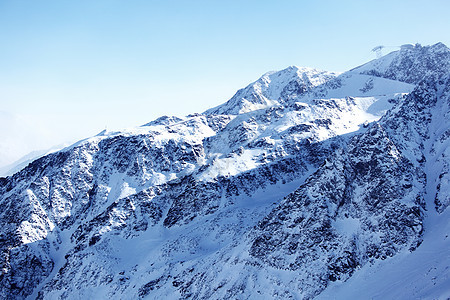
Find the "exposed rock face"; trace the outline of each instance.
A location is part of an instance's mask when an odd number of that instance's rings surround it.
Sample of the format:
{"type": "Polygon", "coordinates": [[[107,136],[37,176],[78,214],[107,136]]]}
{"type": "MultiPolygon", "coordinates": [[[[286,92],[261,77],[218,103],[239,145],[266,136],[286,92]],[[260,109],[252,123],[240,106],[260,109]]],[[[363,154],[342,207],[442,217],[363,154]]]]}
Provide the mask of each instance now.
{"type": "Polygon", "coordinates": [[[200,286],[210,287],[222,279],[222,291],[212,293],[206,289],[201,290],[200,297],[237,297],[242,293],[249,296],[253,287],[259,287],[262,295],[278,298],[300,297],[309,298],[316,296],[332,281],[344,281],[363,265],[374,260],[383,260],[403,250],[413,251],[421,244],[424,227],[423,223],[426,210],[424,196],[427,178],[422,162],[415,160],[410,153],[420,153],[429,158],[431,153],[425,153],[423,145],[430,142],[428,131],[418,136],[414,145],[404,138],[405,132],[392,130],[396,126],[404,126],[413,130],[415,125],[423,124],[423,114],[416,108],[427,102],[426,114],[430,116],[429,123],[433,119],[437,104],[434,84],[429,85],[424,82],[416,89],[394,110],[395,114],[388,114],[372,126],[363,134],[355,136],[348,144],[334,153],[295,191],[290,194],[251,230],[246,235],[245,241],[221,254],[227,268],[236,268],[242,276],[226,280],[225,271],[210,271],[205,268],[190,279],[185,279],[187,292],[182,295],[187,296],[200,286]],[[258,269],[271,270],[255,277],[258,269]],[[271,288],[263,289],[264,282],[272,282],[271,288]],[[403,140],[397,147],[396,140],[403,140]],[[404,148],[405,143],[411,148],[404,148]],[[385,127],[392,131],[388,133],[385,127]]]}
{"type": "Polygon", "coordinates": [[[421,46],[420,44],[412,45],[403,45],[400,50],[387,55],[383,58],[368,63],[352,70],[361,73],[405,82],[415,84],[430,76],[442,77],[448,74],[450,67],[450,54],[447,47],[441,43],[430,46],[421,46]]]}
{"type": "Polygon", "coordinates": [[[418,173],[411,163],[401,155],[384,130],[379,124],[375,124],[366,134],[354,138],[344,151],[340,150],[330,157],[321,168],[309,178],[307,182],[289,196],[255,227],[256,237],[252,238],[251,255],[275,268],[292,270],[299,273],[299,278],[315,278],[311,283],[302,285],[306,297],[312,297],[325,288],[328,281],[345,280],[360,266],[373,259],[383,259],[393,255],[405,247],[413,251],[420,243],[421,239],[424,203],[423,194],[424,173],[418,173]]]}
{"type": "Polygon", "coordinates": [[[226,103],[203,113],[182,118],[162,117],[139,128],[113,133],[104,133],[37,160],[13,176],[0,179],[0,247],[1,253],[0,296],[5,299],[38,298],[47,299],[70,298],[247,298],[251,297],[290,298],[310,298],[321,293],[331,282],[347,280],[364,265],[391,257],[402,251],[413,251],[420,246],[424,234],[426,215],[432,210],[443,213],[449,205],[449,114],[450,92],[449,50],[441,44],[428,47],[417,46],[397,52],[340,75],[311,69],[291,67],[279,72],[269,73],[239,92],[226,103]]]}

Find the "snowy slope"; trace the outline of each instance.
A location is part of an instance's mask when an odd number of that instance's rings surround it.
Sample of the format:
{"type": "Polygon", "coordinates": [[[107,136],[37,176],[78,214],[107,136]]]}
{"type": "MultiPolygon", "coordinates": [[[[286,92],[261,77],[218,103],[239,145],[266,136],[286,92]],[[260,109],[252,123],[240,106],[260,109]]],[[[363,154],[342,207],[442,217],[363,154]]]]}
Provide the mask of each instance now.
{"type": "Polygon", "coordinates": [[[450,292],[450,256],[449,252],[450,246],[448,235],[450,231],[449,222],[449,211],[447,210],[440,215],[432,211],[433,216],[428,216],[429,220],[425,226],[430,230],[425,230],[423,243],[413,252],[405,251],[385,260],[375,262],[367,265],[360,269],[348,281],[332,283],[317,299],[356,299],[362,296],[368,299],[448,299],[450,292]]]}
{"type": "Polygon", "coordinates": [[[377,280],[366,295],[393,297],[399,294],[398,288],[386,288],[387,278],[412,286],[410,297],[448,296],[448,259],[422,259],[431,248],[438,255],[448,249],[444,233],[449,201],[449,110],[448,49],[440,43],[434,46],[405,49],[341,74],[296,67],[268,73],[236,94],[226,103],[203,113],[182,117],[162,117],[140,127],[102,133],[35,161],[13,176],[0,179],[0,257],[0,297],[7,299],[59,299],[112,298],[185,299],[234,298],[238,299],[336,297],[344,299],[352,294],[355,286],[368,286],[370,277],[377,280]],[[412,274],[409,280],[391,269],[400,265],[412,274]],[[420,270],[435,268],[425,275],[428,281],[419,282],[420,270]]]}
{"type": "Polygon", "coordinates": [[[449,238],[450,228],[448,207],[450,196],[448,182],[450,138],[449,140],[450,124],[449,106],[450,102],[450,81],[448,75],[442,77],[437,81],[423,82],[418,90],[410,96],[416,101],[412,103],[406,103],[399,107],[397,111],[392,111],[392,116],[387,115],[383,123],[388,127],[392,127],[393,123],[399,123],[399,114],[409,114],[411,119],[421,123],[408,122],[409,128],[419,127],[424,131],[422,139],[415,139],[416,147],[412,146],[411,139],[413,132],[397,131],[391,131],[406,133],[409,138],[401,137],[398,142],[408,144],[403,149],[407,151],[420,148],[425,160],[413,160],[417,163],[423,164],[427,181],[424,195],[426,203],[426,217],[424,221],[423,243],[413,252],[405,251],[391,258],[364,267],[346,282],[337,282],[329,287],[318,299],[347,299],[358,298],[362,290],[369,299],[447,299],[450,294],[450,242],[449,238]],[[427,119],[410,116],[418,112],[427,119]],[[411,104],[419,107],[411,108],[411,104]]]}
{"type": "Polygon", "coordinates": [[[448,77],[436,81],[426,81],[367,132],[354,138],[344,149],[327,158],[326,162],[298,189],[289,195],[252,229],[245,236],[245,240],[206,258],[195,267],[194,275],[182,271],[178,276],[183,297],[193,294],[201,298],[310,298],[318,295],[324,299],[376,298],[445,298],[449,297],[448,213],[443,201],[436,201],[437,192],[448,199],[448,188],[443,194],[438,178],[447,175],[448,167],[443,163],[436,170],[436,160],[448,161],[445,152],[435,150],[437,145],[448,143],[448,136],[441,134],[449,131],[448,106],[450,102],[448,77]],[[422,161],[414,155],[419,152],[425,157],[422,161]],[[220,261],[220,268],[211,268],[216,262],[220,261]],[[328,286],[323,295],[319,293],[328,286]]]}

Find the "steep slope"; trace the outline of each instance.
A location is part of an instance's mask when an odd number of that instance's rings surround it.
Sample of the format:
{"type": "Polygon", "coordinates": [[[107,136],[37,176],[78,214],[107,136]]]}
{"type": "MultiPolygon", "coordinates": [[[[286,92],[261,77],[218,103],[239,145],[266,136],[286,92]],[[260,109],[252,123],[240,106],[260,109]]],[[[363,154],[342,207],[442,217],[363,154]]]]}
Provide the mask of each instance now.
{"type": "MultiPolygon", "coordinates": [[[[252,229],[246,233],[243,240],[198,262],[174,276],[182,297],[196,298],[310,298],[319,295],[328,285],[337,286],[342,299],[347,299],[348,294],[355,296],[355,283],[348,288],[343,283],[361,268],[368,273],[372,265],[383,267],[382,275],[394,269],[381,263],[382,261],[392,262],[395,255],[401,253],[401,257],[394,261],[400,270],[428,270],[428,283],[421,282],[421,277],[427,274],[413,271],[414,277],[404,277],[404,273],[397,272],[386,277],[404,284],[399,284],[396,289],[388,289],[391,281],[370,282],[370,284],[377,286],[379,290],[370,288],[367,297],[384,295],[388,297],[409,299],[419,297],[448,296],[448,233],[439,229],[435,234],[437,225],[447,229],[447,207],[443,201],[436,201],[436,193],[440,193],[448,201],[449,191],[437,187],[442,185],[437,179],[449,171],[448,166],[435,160],[449,161],[446,154],[448,147],[442,145],[448,143],[447,135],[441,135],[449,130],[448,105],[450,102],[448,77],[426,79],[402,102],[365,133],[354,137],[344,149],[339,149],[298,189],[289,195],[252,229]],[[440,259],[409,260],[408,255],[420,246],[426,233],[425,250],[422,249],[414,256],[420,259],[427,252],[445,255],[440,259]],[[410,291],[398,290],[398,286],[410,286],[410,291]],[[439,169],[429,168],[439,165],[439,169]],[[399,266],[406,261],[408,265],[399,266]]],[[[335,298],[334,291],[321,296],[335,298]]],[[[369,285],[370,276],[363,284],[369,285]]]]}
{"type": "MultiPolygon", "coordinates": [[[[448,122],[440,123],[442,119],[448,120],[448,78],[441,76],[442,68],[425,64],[447,56],[438,51],[423,51],[416,46],[414,66],[427,66],[432,77],[421,83],[408,97],[416,82],[406,76],[399,79],[383,75],[386,69],[380,68],[368,75],[354,70],[339,75],[311,69],[294,67],[266,74],[221,106],[183,118],[163,117],[138,128],[116,132],[105,132],[56,153],[40,158],[15,175],[0,179],[1,229],[0,243],[1,255],[0,296],[6,299],[29,298],[187,298],[310,297],[319,293],[333,282],[346,280],[361,267],[387,259],[402,251],[412,251],[420,245],[427,225],[425,209],[444,213],[448,205],[448,122]]],[[[402,57],[401,50],[393,56],[402,57]]],[[[399,73],[411,72],[400,68],[399,73]]]]}
{"type": "Polygon", "coordinates": [[[426,181],[424,197],[426,201],[426,209],[424,221],[423,243],[412,253],[406,251],[394,257],[387,259],[387,263],[379,262],[363,267],[359,274],[345,283],[332,284],[318,299],[347,299],[357,297],[357,290],[364,290],[368,298],[390,299],[444,299],[450,296],[450,278],[449,274],[450,258],[448,251],[450,242],[448,238],[449,229],[449,208],[450,190],[448,186],[450,139],[449,140],[450,122],[449,110],[450,100],[450,76],[446,75],[437,79],[430,78],[422,83],[410,96],[412,101],[407,102],[396,110],[391,111],[384,119],[383,125],[390,130],[397,143],[416,165],[420,169],[424,170],[426,181]],[[418,161],[414,156],[421,156],[418,161]]]}

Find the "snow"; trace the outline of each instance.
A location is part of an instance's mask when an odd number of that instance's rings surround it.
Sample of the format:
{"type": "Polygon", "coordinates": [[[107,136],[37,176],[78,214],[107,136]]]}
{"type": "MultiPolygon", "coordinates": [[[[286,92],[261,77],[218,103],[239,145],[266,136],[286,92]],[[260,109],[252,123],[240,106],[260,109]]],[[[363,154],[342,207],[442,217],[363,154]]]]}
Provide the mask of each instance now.
{"type": "Polygon", "coordinates": [[[394,51],[382,57],[383,58],[373,60],[367,63],[355,68],[349,71],[354,72],[363,73],[367,71],[374,70],[378,70],[381,72],[385,72],[387,69],[392,63],[399,53],[399,51],[394,51]]]}
{"type": "Polygon", "coordinates": [[[363,97],[368,95],[373,96],[380,96],[398,93],[409,93],[414,87],[414,85],[402,82],[368,75],[360,74],[353,71],[349,71],[337,77],[342,81],[342,86],[338,88],[329,90],[327,97],[338,98],[343,98],[348,96],[359,97],[363,97]],[[368,81],[373,82],[373,87],[366,92],[362,89],[368,81]]]}
{"type": "Polygon", "coordinates": [[[122,185],[122,187],[120,189],[120,194],[117,199],[119,200],[129,196],[136,193],[136,188],[130,187],[128,183],[126,182],[125,181],[122,185]]]}
{"type": "MultiPolygon", "coordinates": [[[[46,299],[59,299],[67,291],[70,298],[137,298],[141,288],[152,281],[158,284],[146,298],[175,299],[185,297],[181,289],[192,291],[197,298],[208,297],[225,298],[304,298],[310,290],[318,292],[318,278],[326,278],[327,259],[339,258],[341,249],[326,252],[332,244],[310,245],[319,257],[297,257],[279,249],[274,245],[276,257],[283,265],[273,264],[249,252],[260,226],[268,215],[279,214],[275,222],[320,216],[320,211],[337,212],[340,204],[324,197],[323,190],[333,182],[331,194],[352,188],[353,200],[367,196],[368,186],[363,183],[355,187],[343,177],[345,161],[328,161],[315,173],[322,161],[310,162],[302,147],[315,152],[314,146],[336,138],[338,147],[345,145],[349,138],[370,128],[380,136],[381,125],[369,126],[370,122],[376,122],[415,87],[411,84],[359,73],[376,68],[383,70],[392,64],[395,53],[340,75],[308,68],[291,67],[277,72],[270,72],[240,91],[225,104],[205,112],[181,118],[164,117],[139,127],[112,132],[104,131],[96,136],[79,142],[63,150],[70,152],[70,157],[60,170],[48,171],[52,166],[24,182],[23,199],[32,210],[16,228],[22,243],[49,256],[55,264],[51,274],[40,283],[29,298],[33,299],[43,290],[46,299]],[[312,210],[294,209],[307,195],[317,201],[312,210]],[[300,161],[298,173],[276,163],[295,162],[300,161]],[[292,270],[290,265],[305,258],[309,267],[292,270]],[[322,179],[300,196],[301,187],[316,178],[322,179]],[[164,224],[170,210],[180,220],[164,224]],[[252,176],[259,176],[267,182],[250,183],[252,176]],[[117,140],[124,143],[117,149],[107,144],[117,140]],[[66,220],[72,220],[67,230],[60,230],[66,220]],[[292,206],[281,207],[292,195],[292,206]],[[39,201],[50,201],[46,212],[39,201]],[[40,184],[42,195],[32,187],[40,184]],[[270,171],[281,172],[282,176],[272,175],[270,171]],[[324,172],[322,177],[309,176],[324,172]],[[232,297],[228,291],[238,291],[232,297]]],[[[422,243],[413,253],[406,249],[386,259],[367,258],[347,281],[325,282],[329,286],[317,299],[347,299],[364,298],[383,299],[446,298],[450,297],[449,209],[436,213],[434,200],[439,182],[444,195],[448,195],[448,178],[439,174],[448,168],[449,140],[439,140],[449,127],[441,124],[447,119],[448,105],[441,101],[433,113],[436,117],[430,125],[430,138],[423,146],[427,161],[422,166],[415,160],[410,160],[427,174],[425,231],[422,243]]],[[[369,214],[360,218],[359,202],[348,213],[334,214],[329,219],[338,242],[344,244],[358,237],[377,243],[385,236],[382,230],[366,236],[362,230],[367,222],[377,226],[378,219],[369,214]]],[[[293,234],[295,240],[308,237],[306,230],[323,229],[320,218],[314,218],[307,229],[288,221],[280,236],[287,241],[285,234],[293,234]]],[[[386,135],[380,142],[375,135],[375,146],[391,162],[405,157],[386,135]]],[[[402,186],[410,183],[406,177],[390,178],[395,185],[402,186]]],[[[369,161],[372,151],[357,158],[369,161]]],[[[411,208],[416,198],[403,199],[411,208]]],[[[19,191],[19,187],[3,195],[8,197],[19,191]]],[[[277,235],[268,229],[266,235],[277,235]]],[[[336,157],[344,154],[338,151],[336,157]]]]}
{"type": "Polygon", "coordinates": [[[221,158],[213,159],[210,167],[198,177],[198,181],[211,181],[220,176],[234,176],[245,171],[248,171],[253,169],[262,163],[257,163],[255,159],[264,151],[260,150],[251,150],[245,149],[241,155],[234,155],[230,157],[221,158]]]}
{"type": "Polygon", "coordinates": [[[328,80],[337,76],[338,73],[323,71],[311,68],[291,66],[283,70],[268,72],[256,81],[250,84],[246,87],[238,91],[230,100],[223,104],[208,110],[203,114],[228,114],[235,115],[249,112],[270,107],[278,104],[280,96],[287,85],[293,82],[313,87],[323,84],[328,80]]]}
{"type": "MultiPolygon", "coordinates": [[[[439,175],[445,168],[442,158],[448,160],[450,144],[449,138],[441,142],[440,138],[450,127],[448,116],[448,96],[439,92],[436,105],[431,108],[433,118],[428,128],[430,135],[428,139],[424,141],[423,153],[425,157],[426,188],[425,192],[426,216],[424,223],[424,230],[423,241],[418,248],[411,252],[407,250],[383,261],[378,260],[366,265],[355,273],[348,281],[331,283],[329,287],[316,298],[319,299],[351,299],[363,297],[369,299],[448,299],[450,295],[450,221],[450,209],[445,209],[441,214],[436,211],[435,200],[439,175]]],[[[441,183],[441,188],[447,196],[450,191],[448,187],[441,183]]]]}
{"type": "Polygon", "coordinates": [[[359,219],[353,218],[344,218],[342,219],[338,218],[332,223],[332,227],[335,228],[338,233],[349,238],[351,238],[360,228],[360,223],[359,219]]]}
{"type": "MultiPolygon", "coordinates": [[[[378,260],[371,264],[367,264],[359,270],[347,281],[331,283],[327,289],[315,299],[361,299],[371,299],[448,299],[450,295],[450,222],[450,210],[446,211],[427,224],[423,243],[413,252],[405,251],[385,260],[378,260]]],[[[429,214],[436,214],[432,210],[429,214]]]]}

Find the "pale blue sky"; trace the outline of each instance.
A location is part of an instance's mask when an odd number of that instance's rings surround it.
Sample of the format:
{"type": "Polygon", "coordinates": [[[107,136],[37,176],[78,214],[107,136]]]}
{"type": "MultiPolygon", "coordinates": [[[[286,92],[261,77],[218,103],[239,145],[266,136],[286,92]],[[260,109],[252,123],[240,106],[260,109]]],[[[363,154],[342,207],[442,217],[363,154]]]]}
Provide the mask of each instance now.
{"type": "Polygon", "coordinates": [[[64,0],[44,1],[0,0],[0,125],[3,129],[0,134],[0,167],[33,150],[83,138],[100,132],[106,126],[110,129],[138,126],[164,114],[183,115],[202,111],[226,101],[238,89],[255,80],[266,71],[282,69],[290,65],[307,66],[334,71],[344,71],[375,58],[370,50],[377,45],[397,46],[406,43],[433,44],[440,41],[450,46],[450,0],[407,1],[192,1],[124,1],[110,0],[70,1],[64,0]]]}

